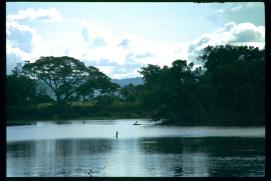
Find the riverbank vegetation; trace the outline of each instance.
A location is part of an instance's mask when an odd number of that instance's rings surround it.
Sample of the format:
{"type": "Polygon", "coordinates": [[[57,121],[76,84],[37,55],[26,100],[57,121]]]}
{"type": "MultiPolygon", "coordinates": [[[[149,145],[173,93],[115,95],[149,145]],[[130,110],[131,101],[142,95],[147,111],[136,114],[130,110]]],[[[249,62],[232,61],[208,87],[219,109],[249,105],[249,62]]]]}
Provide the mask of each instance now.
{"type": "Polygon", "coordinates": [[[141,68],[140,72],[143,76],[144,84],[136,86],[132,84],[121,87],[117,84],[113,83],[109,77],[94,67],[88,66],[76,59],[69,57],[42,57],[34,62],[26,61],[24,65],[19,65],[14,69],[12,74],[7,76],[7,121],[18,120],[29,120],[89,118],[97,117],[130,118],[151,118],[155,120],[165,120],[164,124],[170,124],[196,126],[208,125],[219,126],[263,126],[265,119],[265,61],[264,57],[265,51],[254,47],[225,45],[221,46],[209,46],[202,50],[201,54],[191,64],[184,60],[175,60],[170,67],[166,66],[149,65],[141,68]]]}

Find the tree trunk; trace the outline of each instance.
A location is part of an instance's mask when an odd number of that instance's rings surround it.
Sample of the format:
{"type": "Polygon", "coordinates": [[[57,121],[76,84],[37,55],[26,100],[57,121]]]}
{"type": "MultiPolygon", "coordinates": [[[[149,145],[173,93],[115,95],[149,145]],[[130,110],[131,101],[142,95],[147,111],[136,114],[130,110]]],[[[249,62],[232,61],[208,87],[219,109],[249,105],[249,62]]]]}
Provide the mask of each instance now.
{"type": "Polygon", "coordinates": [[[202,113],[205,114],[206,112],[204,108],[202,106],[198,100],[197,99],[197,103],[202,113]]]}
{"type": "Polygon", "coordinates": [[[58,106],[61,105],[61,100],[60,95],[57,94],[56,96],[57,98],[56,102],[57,100],[57,104],[58,106]]]}
{"type": "Polygon", "coordinates": [[[249,113],[252,114],[255,106],[254,105],[255,103],[254,99],[254,95],[251,95],[251,101],[249,109],[249,113]]]}
{"type": "Polygon", "coordinates": [[[85,96],[83,96],[83,107],[85,107],[85,96]]]}

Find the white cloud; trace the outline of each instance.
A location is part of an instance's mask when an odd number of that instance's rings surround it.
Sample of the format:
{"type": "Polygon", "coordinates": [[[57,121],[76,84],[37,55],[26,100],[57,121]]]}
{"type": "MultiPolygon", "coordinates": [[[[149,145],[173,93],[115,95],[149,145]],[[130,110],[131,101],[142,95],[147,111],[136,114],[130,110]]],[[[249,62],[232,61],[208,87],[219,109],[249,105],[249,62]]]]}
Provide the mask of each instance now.
{"type": "Polygon", "coordinates": [[[142,76],[138,71],[137,69],[134,70],[129,72],[123,73],[116,73],[118,74],[113,73],[110,75],[111,74],[107,74],[114,79],[119,79],[130,78],[142,76]]]}
{"type": "Polygon", "coordinates": [[[218,14],[226,12],[226,10],[224,9],[219,9],[217,10],[216,10],[214,14],[218,14]]]}
{"type": "MultiPolygon", "coordinates": [[[[31,56],[31,49],[36,46],[40,44],[42,42],[42,38],[36,30],[36,29],[33,28],[25,25],[22,25],[14,21],[7,21],[6,24],[7,43],[6,46],[7,50],[7,54],[14,54],[18,57],[19,57],[23,60],[29,59],[31,56]],[[19,32],[20,33],[29,33],[30,35],[30,37],[28,37],[22,41],[18,41],[20,37],[16,37],[15,34],[19,32]],[[29,52],[24,50],[24,47],[25,49],[27,45],[27,48],[30,48],[29,52]]],[[[18,34],[18,36],[24,36],[24,34],[18,34]]]]}
{"type": "MultiPolygon", "coordinates": [[[[206,34],[188,44],[176,43],[165,44],[152,41],[130,34],[124,35],[120,37],[115,36],[109,32],[104,31],[95,31],[96,28],[89,25],[87,28],[92,31],[93,35],[103,37],[107,45],[102,47],[94,48],[86,48],[85,56],[80,60],[95,60],[98,62],[105,59],[112,63],[117,64],[110,66],[102,66],[101,70],[112,77],[122,77],[135,75],[139,75],[137,71],[141,65],[155,64],[161,66],[166,65],[170,66],[173,61],[177,59],[184,59],[188,60],[191,56],[196,56],[199,51],[209,45],[217,45],[230,43],[238,45],[243,44],[264,47],[264,34],[265,28],[262,26],[256,26],[251,23],[246,23],[236,24],[235,22],[231,22],[214,32],[206,34]],[[140,65],[135,69],[127,71],[116,71],[115,66],[118,65],[122,67],[126,67],[129,65],[140,65]]],[[[101,30],[100,26],[99,30],[101,30]]]]}
{"type": "Polygon", "coordinates": [[[11,34],[11,30],[17,30],[21,32],[30,32],[33,36],[31,40],[31,43],[34,45],[40,43],[41,39],[42,39],[40,35],[38,34],[37,30],[31,27],[26,25],[22,25],[18,23],[15,21],[7,21],[6,24],[6,30],[7,36],[10,36],[11,34]]]}
{"type": "Polygon", "coordinates": [[[234,6],[234,7],[229,10],[231,11],[239,11],[240,10],[245,6],[241,5],[236,5],[238,6],[234,6]]]}
{"type": "MultiPolygon", "coordinates": [[[[13,54],[20,58],[22,59],[20,60],[26,60],[30,55],[27,53],[23,51],[17,47],[12,47],[11,43],[9,42],[11,41],[7,41],[6,48],[7,54],[13,54]]],[[[11,60],[10,60],[8,61],[13,61],[11,60]]]]}
{"type": "Polygon", "coordinates": [[[107,75],[109,75],[113,74],[113,67],[111,66],[97,66],[98,69],[107,75]]]}
{"type": "Polygon", "coordinates": [[[212,46],[224,44],[243,45],[255,46],[261,48],[265,47],[265,27],[261,26],[256,26],[253,24],[248,22],[246,23],[236,24],[235,22],[231,22],[226,24],[225,24],[223,28],[221,28],[216,31],[212,33],[202,35],[201,37],[194,41],[188,46],[187,50],[190,55],[197,55],[201,49],[202,49],[208,46],[208,45],[212,46]]]}
{"type": "Polygon", "coordinates": [[[204,17],[208,20],[217,24],[219,24],[222,22],[233,21],[237,23],[241,23],[248,22],[246,21],[252,22],[257,25],[265,25],[264,10],[264,3],[262,2],[240,2],[236,3],[211,3],[215,5],[210,5],[210,13],[205,15],[204,17]]]}
{"type": "Polygon", "coordinates": [[[96,25],[88,21],[81,21],[82,37],[88,50],[85,53],[83,59],[95,60],[97,61],[105,59],[109,60],[109,62],[117,64],[121,66],[125,65],[129,61],[131,63],[146,64],[157,64],[162,65],[171,63],[172,59],[174,60],[180,57],[181,55],[179,51],[183,44],[164,44],[155,42],[148,40],[142,38],[132,34],[128,34],[121,36],[116,36],[111,33],[104,28],[96,25]],[[104,45],[99,47],[95,47],[91,46],[92,42],[95,37],[99,37],[103,39],[104,45]],[[143,56],[148,55],[150,56],[143,56]]]}
{"type": "Polygon", "coordinates": [[[10,20],[21,20],[26,19],[30,20],[41,19],[46,20],[61,21],[62,19],[62,17],[58,10],[54,8],[46,9],[40,9],[42,8],[37,9],[31,8],[26,8],[28,9],[18,11],[17,14],[13,14],[7,15],[7,19],[10,20]]]}
{"type": "MultiPolygon", "coordinates": [[[[262,26],[256,26],[251,23],[245,23],[237,24],[233,22],[228,23],[223,27],[214,32],[203,35],[189,44],[184,44],[180,42],[176,43],[162,43],[153,41],[131,34],[116,36],[105,27],[99,26],[89,21],[74,21],[74,26],[80,26],[79,31],[77,36],[71,37],[65,34],[57,39],[43,39],[36,29],[26,25],[20,24],[14,20],[20,20],[20,18],[7,19],[7,54],[19,57],[23,60],[28,60],[33,61],[42,56],[70,56],[85,62],[88,65],[94,65],[112,78],[122,78],[139,76],[138,72],[139,68],[148,64],[155,64],[161,66],[167,65],[170,66],[173,61],[177,59],[183,59],[188,60],[191,56],[195,56],[200,50],[208,45],[216,45],[230,43],[252,45],[262,47],[264,46],[264,38],[265,28],[262,26]],[[31,48],[30,53],[22,50],[23,43],[20,47],[17,42],[11,41],[14,34],[14,30],[21,32],[27,32],[31,34],[31,38],[24,40],[31,44],[31,48]],[[105,59],[107,63],[104,65],[105,59]]],[[[22,13],[24,18],[35,19],[41,17],[47,17],[46,12],[28,10],[22,13]],[[39,12],[35,16],[29,12],[39,12]]]]}
{"type": "Polygon", "coordinates": [[[225,24],[223,29],[219,29],[222,31],[228,31],[235,27],[236,25],[236,23],[234,22],[230,22],[225,24]]]}
{"type": "Polygon", "coordinates": [[[98,62],[104,59],[108,59],[110,63],[111,62],[115,62],[120,65],[123,65],[125,62],[125,53],[123,48],[122,47],[118,47],[119,41],[119,37],[114,36],[113,34],[104,28],[92,23],[93,22],[87,21],[81,21],[80,25],[81,27],[82,38],[84,42],[85,51],[83,55],[82,59],[87,60],[94,60],[98,62]],[[98,39],[100,43],[97,42],[98,39]]]}
{"type": "MultiPolygon", "coordinates": [[[[21,61],[28,60],[33,61],[43,55],[41,52],[47,47],[40,47],[43,45],[44,41],[42,37],[35,28],[21,23],[20,20],[33,20],[42,19],[46,21],[59,21],[63,19],[60,14],[55,8],[47,9],[37,9],[30,8],[18,11],[16,14],[7,14],[6,25],[7,45],[6,43],[8,57],[12,57],[11,55],[16,56],[16,60],[21,59],[21,61]]],[[[12,61],[10,58],[8,61],[12,61]]],[[[48,46],[51,47],[52,45],[48,46]]]]}
{"type": "Polygon", "coordinates": [[[210,15],[213,16],[221,14],[229,13],[245,10],[252,8],[257,8],[262,6],[262,4],[258,2],[259,3],[255,2],[240,2],[238,3],[229,3],[225,4],[228,6],[223,6],[223,8],[217,10],[212,14],[210,15]]]}
{"type": "Polygon", "coordinates": [[[83,31],[82,36],[87,43],[92,43],[93,40],[98,37],[104,40],[105,44],[113,46],[115,46],[117,39],[117,37],[115,36],[109,31],[104,27],[98,26],[100,25],[95,24],[90,21],[82,20],[84,21],[80,21],[80,25],[82,30],[83,31]]]}
{"type": "Polygon", "coordinates": [[[265,40],[265,28],[262,26],[255,26],[254,24],[250,23],[244,23],[234,26],[231,31],[233,36],[233,40],[231,41],[238,42],[264,42],[265,40]]]}

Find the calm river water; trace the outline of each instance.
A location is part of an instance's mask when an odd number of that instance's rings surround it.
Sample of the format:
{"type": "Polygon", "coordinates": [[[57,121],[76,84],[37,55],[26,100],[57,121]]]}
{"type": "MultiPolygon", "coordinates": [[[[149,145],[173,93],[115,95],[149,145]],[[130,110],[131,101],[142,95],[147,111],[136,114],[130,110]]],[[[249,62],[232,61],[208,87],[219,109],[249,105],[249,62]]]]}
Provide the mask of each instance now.
{"type": "Polygon", "coordinates": [[[265,131],[263,127],[259,128],[235,128],[213,127],[180,127],[162,126],[154,125],[151,121],[141,119],[137,121],[143,125],[132,126],[136,120],[103,120],[69,121],[64,123],[50,122],[38,122],[32,125],[11,126],[7,127],[7,176],[89,176],[146,177],[150,176],[152,177],[161,176],[165,177],[182,176],[195,176],[199,177],[212,176],[265,176],[265,131]],[[118,139],[115,138],[116,131],[118,131],[118,139]]]}

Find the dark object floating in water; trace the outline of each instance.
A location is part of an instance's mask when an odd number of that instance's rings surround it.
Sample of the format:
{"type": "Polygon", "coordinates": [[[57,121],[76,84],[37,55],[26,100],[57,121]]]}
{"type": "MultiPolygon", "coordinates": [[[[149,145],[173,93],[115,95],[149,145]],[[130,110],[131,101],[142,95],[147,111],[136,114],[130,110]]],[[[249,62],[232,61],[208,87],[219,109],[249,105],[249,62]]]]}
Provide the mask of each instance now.
{"type": "Polygon", "coordinates": [[[92,177],[91,172],[92,174],[92,169],[90,169],[88,173],[87,172],[88,176],[92,177]]]}
{"type": "Polygon", "coordinates": [[[139,121],[137,121],[132,125],[142,125],[137,122],[139,121]]]}

